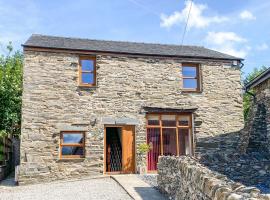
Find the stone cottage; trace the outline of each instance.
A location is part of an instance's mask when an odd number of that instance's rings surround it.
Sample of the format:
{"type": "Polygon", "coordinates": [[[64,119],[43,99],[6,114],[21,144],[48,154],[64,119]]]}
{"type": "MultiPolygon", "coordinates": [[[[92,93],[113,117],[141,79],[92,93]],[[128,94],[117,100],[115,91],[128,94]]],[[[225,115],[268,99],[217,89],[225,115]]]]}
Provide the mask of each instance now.
{"type": "Polygon", "coordinates": [[[21,161],[19,179],[19,183],[23,184],[71,178],[75,178],[108,173],[136,173],[139,165],[145,165],[148,172],[156,172],[158,155],[199,155],[201,150],[211,147],[211,142],[200,144],[201,139],[216,137],[227,133],[239,131],[243,127],[242,104],[240,77],[241,59],[202,47],[110,41],[71,38],[37,35],[32,35],[24,45],[24,69],[21,146],[21,161]],[[138,152],[138,144],[147,143],[152,147],[144,162],[139,163],[138,152]]]}

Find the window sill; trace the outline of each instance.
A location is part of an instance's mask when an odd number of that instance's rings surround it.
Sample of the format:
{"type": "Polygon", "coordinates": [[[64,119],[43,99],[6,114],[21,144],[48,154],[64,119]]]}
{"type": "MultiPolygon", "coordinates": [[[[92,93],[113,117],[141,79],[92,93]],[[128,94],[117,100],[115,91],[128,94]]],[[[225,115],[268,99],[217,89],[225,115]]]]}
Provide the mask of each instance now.
{"type": "Polygon", "coordinates": [[[78,90],[85,91],[92,91],[97,89],[99,87],[97,86],[80,86],[79,84],[78,89],[78,90]]]}
{"type": "Polygon", "coordinates": [[[56,162],[82,162],[86,159],[84,158],[60,158],[62,159],[57,159],[56,162]]]}
{"type": "Polygon", "coordinates": [[[182,93],[202,93],[202,91],[200,90],[186,90],[182,89],[182,93]]]}
{"type": "Polygon", "coordinates": [[[99,86],[95,85],[78,85],[78,87],[83,88],[97,88],[99,86]]]}

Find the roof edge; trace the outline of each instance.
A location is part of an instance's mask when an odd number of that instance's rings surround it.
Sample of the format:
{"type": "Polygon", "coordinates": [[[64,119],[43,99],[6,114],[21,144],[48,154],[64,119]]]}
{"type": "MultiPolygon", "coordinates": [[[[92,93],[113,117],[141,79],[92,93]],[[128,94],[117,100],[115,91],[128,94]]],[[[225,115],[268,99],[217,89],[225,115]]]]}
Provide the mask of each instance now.
{"type": "Polygon", "coordinates": [[[270,67],[264,71],[249,82],[245,85],[246,90],[248,90],[256,86],[266,80],[270,78],[270,67]]]}
{"type": "Polygon", "coordinates": [[[79,51],[83,53],[84,52],[94,52],[99,53],[118,54],[129,55],[140,56],[159,57],[178,58],[189,58],[208,59],[215,60],[232,61],[236,60],[239,61],[244,61],[244,59],[240,58],[214,58],[210,56],[209,57],[205,56],[187,56],[173,55],[155,54],[137,53],[124,52],[114,51],[106,51],[90,50],[80,49],[64,48],[46,47],[36,46],[23,44],[21,45],[25,50],[30,49],[30,50],[35,49],[42,49],[50,51],[57,50],[58,52],[61,51],[79,51]]]}
{"type": "Polygon", "coordinates": [[[53,35],[49,35],[39,34],[33,33],[23,45],[21,46],[25,48],[30,47],[34,48],[35,47],[54,49],[54,48],[59,49],[61,48],[67,50],[84,50],[93,51],[89,48],[83,49],[82,47],[76,46],[58,46],[47,44],[49,45],[44,45],[41,43],[36,43],[35,45],[36,40],[44,40],[46,44],[48,40],[74,40],[73,43],[76,42],[80,41],[81,42],[85,41],[85,42],[89,41],[96,42],[113,42],[115,43],[133,45],[131,44],[148,45],[155,45],[168,48],[173,46],[174,47],[178,47],[180,46],[185,47],[196,48],[200,48],[204,50],[209,51],[208,54],[212,52],[213,54],[215,53],[218,55],[213,56],[205,54],[205,55],[190,55],[185,56],[177,55],[179,53],[171,54],[157,51],[155,52],[137,52],[121,51],[118,49],[99,49],[96,51],[105,51],[117,53],[122,53],[122,52],[133,55],[131,54],[151,55],[151,54],[155,55],[155,53],[159,55],[160,56],[165,56],[188,57],[198,57],[221,60],[228,60],[243,61],[244,59],[224,53],[211,49],[207,48],[203,46],[193,45],[184,45],[172,44],[160,43],[146,42],[128,41],[114,40],[94,39],[74,37],[59,36],[53,35]],[[31,42],[33,39],[34,43],[31,42]],[[79,41],[74,41],[77,40],[79,41]]]}

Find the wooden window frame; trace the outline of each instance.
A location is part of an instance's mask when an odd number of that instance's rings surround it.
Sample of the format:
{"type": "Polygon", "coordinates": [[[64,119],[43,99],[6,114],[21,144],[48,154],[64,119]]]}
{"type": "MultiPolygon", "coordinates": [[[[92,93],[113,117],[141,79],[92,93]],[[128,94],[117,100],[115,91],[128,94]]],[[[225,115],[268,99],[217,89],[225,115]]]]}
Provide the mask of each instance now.
{"type": "Polygon", "coordinates": [[[200,65],[195,63],[182,63],[182,90],[185,92],[201,92],[201,76],[200,65]],[[183,74],[183,67],[195,67],[196,69],[196,77],[185,77],[183,74]],[[192,88],[184,88],[184,80],[186,79],[190,79],[195,80],[193,79],[197,80],[197,87],[196,89],[192,88]]]}
{"type": "Polygon", "coordinates": [[[59,151],[60,149],[59,155],[60,159],[80,159],[85,158],[85,139],[86,141],[85,137],[86,137],[85,131],[61,131],[60,134],[60,142],[59,147],[60,145],[59,151]],[[78,143],[64,143],[63,140],[63,135],[65,134],[83,134],[83,142],[82,144],[78,143]],[[62,148],[64,147],[82,147],[83,149],[83,155],[62,155],[62,148]]]}
{"type": "MultiPolygon", "coordinates": [[[[189,136],[190,144],[189,142],[190,148],[190,155],[192,155],[194,154],[193,139],[193,120],[192,113],[148,113],[150,114],[146,114],[146,134],[148,128],[159,128],[160,130],[160,142],[161,156],[164,155],[163,140],[163,131],[162,131],[164,128],[169,129],[176,129],[176,148],[177,155],[175,156],[179,156],[180,150],[178,135],[179,129],[185,129],[189,130],[189,136]],[[162,126],[162,115],[175,115],[176,125],[175,127],[162,126]],[[148,116],[158,116],[159,120],[159,125],[148,125],[148,116]],[[179,117],[183,117],[181,116],[188,116],[189,118],[189,124],[186,126],[180,126],[179,123],[179,117]]],[[[149,172],[154,172],[156,171],[146,170],[149,172]]]]}
{"type": "Polygon", "coordinates": [[[96,57],[94,56],[79,56],[79,64],[78,73],[79,71],[78,85],[82,87],[95,87],[96,85],[96,57]],[[94,66],[92,67],[94,67],[93,71],[89,70],[89,71],[84,70],[83,72],[81,62],[83,60],[92,60],[94,64],[94,66]],[[82,74],[85,73],[89,73],[93,74],[93,78],[94,82],[92,84],[84,83],[82,81],[82,74]]]}

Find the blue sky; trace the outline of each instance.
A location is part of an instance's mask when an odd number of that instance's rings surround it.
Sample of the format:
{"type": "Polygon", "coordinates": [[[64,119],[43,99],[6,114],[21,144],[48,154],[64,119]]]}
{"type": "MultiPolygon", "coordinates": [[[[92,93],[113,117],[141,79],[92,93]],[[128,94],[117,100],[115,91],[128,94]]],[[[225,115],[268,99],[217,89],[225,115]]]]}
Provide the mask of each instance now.
{"type": "MultiPolygon", "coordinates": [[[[68,0],[25,0],[21,1],[9,0],[0,0],[0,41],[2,46],[6,45],[8,41],[12,41],[16,49],[21,49],[21,44],[25,42],[32,33],[99,39],[128,41],[181,44],[185,24],[188,11],[190,7],[190,1],[178,0],[68,0]]],[[[203,46],[245,58],[245,66],[243,70],[246,74],[251,71],[253,67],[259,67],[263,65],[270,66],[270,11],[270,0],[228,0],[224,1],[210,0],[194,0],[191,9],[190,19],[183,44],[203,46]]]]}

